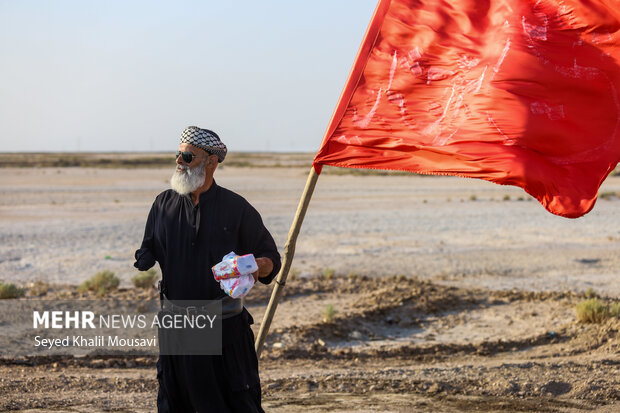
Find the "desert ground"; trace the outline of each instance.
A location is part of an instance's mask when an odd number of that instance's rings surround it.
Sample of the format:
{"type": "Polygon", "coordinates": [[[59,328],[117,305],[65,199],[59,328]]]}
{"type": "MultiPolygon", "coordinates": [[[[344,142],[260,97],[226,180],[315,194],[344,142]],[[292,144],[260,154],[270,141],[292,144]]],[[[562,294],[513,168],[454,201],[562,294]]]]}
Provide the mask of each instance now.
{"type": "MultiPolygon", "coordinates": [[[[577,322],[575,305],[595,293],[606,304],[620,300],[620,176],[610,176],[601,187],[602,198],[588,215],[574,220],[553,216],[519,188],[495,185],[481,180],[408,174],[354,174],[327,167],[321,174],[298,240],[292,270],[260,360],[264,407],[267,412],[459,412],[464,411],[611,412],[620,411],[620,320],[615,317],[597,325],[577,322]]],[[[26,287],[26,298],[85,298],[75,287],[100,270],[112,270],[121,280],[120,289],[109,294],[120,298],[145,299],[156,296],[155,290],[136,290],[130,280],[135,274],[132,255],[141,241],[145,220],[154,197],[167,187],[174,166],[132,167],[131,160],[120,166],[104,164],[61,167],[43,164],[0,167],[0,280],[26,287]]],[[[0,357],[0,410],[29,412],[155,411],[156,396],[155,357],[86,356],[82,357],[0,357]]],[[[241,194],[257,208],[282,251],[309,169],[310,156],[279,154],[247,156],[240,154],[216,171],[216,182],[241,194]]],[[[273,286],[256,285],[245,301],[259,328],[273,286]]]]}

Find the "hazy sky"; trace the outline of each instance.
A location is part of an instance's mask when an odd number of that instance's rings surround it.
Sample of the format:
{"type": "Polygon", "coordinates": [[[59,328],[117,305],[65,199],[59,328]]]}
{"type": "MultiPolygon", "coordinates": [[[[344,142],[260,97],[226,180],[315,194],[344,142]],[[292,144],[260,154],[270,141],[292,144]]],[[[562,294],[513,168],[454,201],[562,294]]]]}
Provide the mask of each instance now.
{"type": "Polygon", "coordinates": [[[0,0],[0,151],[89,151],[176,150],[181,131],[187,126],[196,125],[216,130],[231,150],[317,151],[377,0],[345,0],[179,1],[0,0]]]}

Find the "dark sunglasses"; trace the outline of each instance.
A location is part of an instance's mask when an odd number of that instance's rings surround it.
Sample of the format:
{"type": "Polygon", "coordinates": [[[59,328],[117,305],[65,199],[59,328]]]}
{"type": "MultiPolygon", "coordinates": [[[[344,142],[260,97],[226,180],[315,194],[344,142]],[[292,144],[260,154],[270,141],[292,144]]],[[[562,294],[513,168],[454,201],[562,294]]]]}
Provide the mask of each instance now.
{"type": "Polygon", "coordinates": [[[199,157],[188,151],[182,151],[184,152],[178,151],[177,150],[175,159],[179,159],[178,158],[180,154],[182,157],[182,159],[185,163],[190,164],[193,160],[195,157],[199,157]]]}
{"type": "MultiPolygon", "coordinates": [[[[179,155],[181,155],[184,162],[188,164],[192,162],[195,157],[198,157],[198,155],[194,155],[194,154],[188,151],[178,151],[177,150],[175,159],[178,159],[179,155]]],[[[213,153],[206,151],[205,151],[208,157],[209,156],[213,155],[213,153]]]]}

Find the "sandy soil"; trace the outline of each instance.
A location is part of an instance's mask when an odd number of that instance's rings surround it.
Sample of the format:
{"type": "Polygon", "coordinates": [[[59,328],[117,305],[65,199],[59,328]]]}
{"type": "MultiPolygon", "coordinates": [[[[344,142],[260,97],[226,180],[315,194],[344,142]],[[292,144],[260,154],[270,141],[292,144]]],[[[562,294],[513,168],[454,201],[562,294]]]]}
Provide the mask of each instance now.
{"type": "MultiPolygon", "coordinates": [[[[324,174],[320,178],[298,242],[293,279],[288,282],[261,359],[264,408],[268,411],[382,411],[617,411],[620,407],[620,326],[616,318],[595,326],[576,323],[574,308],[590,287],[608,302],[620,298],[619,256],[620,238],[620,199],[600,200],[590,214],[575,221],[553,216],[517,188],[498,186],[481,181],[441,177],[395,176],[340,176],[324,174]],[[329,303],[337,311],[332,321],[326,322],[322,314],[329,303]],[[336,276],[327,275],[326,268],[334,269],[336,276]]],[[[78,294],[73,287],[100,270],[113,270],[123,281],[118,296],[131,296],[132,255],[141,238],[145,218],[154,196],[168,186],[169,169],[5,169],[0,169],[0,279],[25,285],[38,279],[53,284],[46,296],[78,294]]],[[[39,411],[153,411],[156,387],[153,358],[4,358],[0,363],[0,410],[39,411]]],[[[244,195],[256,206],[282,249],[306,178],[305,168],[223,168],[217,174],[218,183],[244,195]]],[[[270,287],[254,288],[246,304],[259,324],[268,300],[270,287]]],[[[620,192],[620,178],[608,178],[601,191],[620,192]]]]}

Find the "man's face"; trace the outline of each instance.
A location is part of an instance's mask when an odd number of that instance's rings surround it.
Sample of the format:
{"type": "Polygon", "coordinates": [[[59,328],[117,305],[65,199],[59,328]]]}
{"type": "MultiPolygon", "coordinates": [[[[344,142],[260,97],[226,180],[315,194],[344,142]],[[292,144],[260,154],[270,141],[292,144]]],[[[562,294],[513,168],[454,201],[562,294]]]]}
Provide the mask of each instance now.
{"type": "Polygon", "coordinates": [[[186,143],[179,144],[178,152],[186,152],[192,154],[192,160],[188,163],[184,160],[182,155],[179,155],[176,160],[177,166],[177,171],[184,171],[186,172],[189,168],[193,169],[202,164],[202,161],[208,157],[208,154],[204,151],[191,145],[186,143]]]}
{"type": "MultiPolygon", "coordinates": [[[[195,191],[203,185],[207,176],[210,161],[209,156],[206,152],[189,144],[184,143],[179,146],[178,151],[192,153],[192,158],[189,163],[184,160],[181,154],[176,158],[176,169],[170,181],[172,189],[181,194],[185,195],[195,191]]],[[[211,171],[211,176],[214,171],[211,171]]]]}

